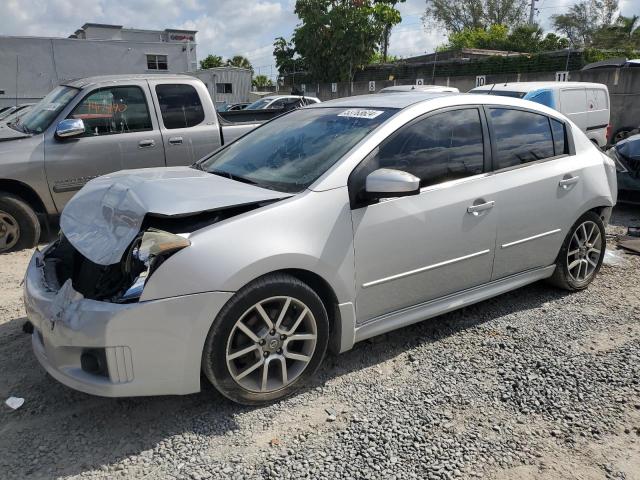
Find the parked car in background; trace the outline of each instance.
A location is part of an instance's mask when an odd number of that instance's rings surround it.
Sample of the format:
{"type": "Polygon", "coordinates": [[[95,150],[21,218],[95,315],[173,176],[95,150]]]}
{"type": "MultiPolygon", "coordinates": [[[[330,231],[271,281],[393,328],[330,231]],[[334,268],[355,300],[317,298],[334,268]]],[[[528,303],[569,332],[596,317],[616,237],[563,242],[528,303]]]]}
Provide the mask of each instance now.
{"type": "Polygon", "coordinates": [[[378,93],[388,93],[411,92],[440,93],[459,93],[459,89],[452,87],[433,85],[398,85],[396,86],[391,86],[382,88],[378,93]]]}
{"type": "Polygon", "coordinates": [[[34,246],[39,239],[41,230],[56,220],[66,203],[89,180],[98,176],[124,169],[182,165],[188,165],[247,132],[263,121],[242,122],[242,112],[234,112],[237,123],[219,119],[205,85],[199,80],[187,75],[161,75],[151,74],[92,77],[69,82],[56,88],[20,119],[0,129],[0,253],[34,246]]]}
{"type": "Polygon", "coordinates": [[[72,388],[103,396],[186,394],[201,390],[201,371],[224,396],[243,404],[260,404],[287,396],[311,378],[329,348],[342,353],[358,342],[544,279],[570,291],[585,289],[598,273],[605,251],[605,226],[616,200],[616,174],[614,161],[594,147],[582,131],[556,110],[514,98],[467,95],[410,93],[355,96],[331,101],[284,113],[192,166],[141,170],[111,174],[90,181],[67,205],[61,217],[61,236],[42,252],[36,250],[26,273],[24,292],[26,312],[35,327],[31,342],[37,359],[52,376],[72,388]]]}
{"type": "Polygon", "coordinates": [[[597,83],[577,82],[515,82],[517,83],[492,84],[472,89],[470,93],[486,94],[519,98],[542,104],[559,111],[568,117],[583,131],[592,142],[602,148],[607,145],[610,132],[610,102],[608,89],[606,85],[597,83]]]}
{"type": "Polygon", "coordinates": [[[217,111],[219,112],[238,111],[243,110],[251,103],[247,102],[243,102],[245,103],[240,103],[224,104],[216,107],[217,111]]]}
{"type": "Polygon", "coordinates": [[[14,122],[19,122],[22,117],[23,117],[30,111],[34,104],[25,104],[20,106],[20,108],[15,110],[2,118],[0,121],[0,128],[14,122]]]}
{"type": "Polygon", "coordinates": [[[11,118],[15,118],[19,113],[29,109],[33,104],[29,103],[27,104],[23,104],[15,106],[5,107],[0,113],[0,122],[5,122],[11,118]]]}
{"type": "Polygon", "coordinates": [[[248,105],[245,109],[248,110],[261,110],[266,109],[283,110],[289,110],[293,108],[320,103],[319,99],[315,97],[302,96],[296,95],[276,95],[264,97],[248,105]]]}
{"type": "Polygon", "coordinates": [[[584,70],[604,69],[611,68],[640,68],[640,59],[628,59],[623,57],[621,58],[616,58],[595,62],[586,65],[581,69],[584,70]]]}
{"type": "Polygon", "coordinates": [[[629,203],[640,204],[640,134],[636,134],[625,139],[617,143],[606,152],[615,161],[617,170],[618,188],[619,201],[629,203]]]}

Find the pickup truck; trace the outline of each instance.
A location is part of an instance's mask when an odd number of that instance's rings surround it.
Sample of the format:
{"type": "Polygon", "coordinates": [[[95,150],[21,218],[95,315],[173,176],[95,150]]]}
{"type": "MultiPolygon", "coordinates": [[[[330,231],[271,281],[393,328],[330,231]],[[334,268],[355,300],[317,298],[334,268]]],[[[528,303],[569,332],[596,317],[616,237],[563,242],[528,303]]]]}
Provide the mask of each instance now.
{"type": "Polygon", "coordinates": [[[57,87],[17,122],[0,129],[0,253],[36,246],[42,230],[54,225],[66,203],[90,179],[120,170],[152,167],[189,165],[225,144],[232,141],[274,115],[262,116],[241,116],[243,112],[235,112],[226,120],[216,112],[204,82],[186,75],[156,75],[126,75],[91,77],[68,82],[57,87]]]}

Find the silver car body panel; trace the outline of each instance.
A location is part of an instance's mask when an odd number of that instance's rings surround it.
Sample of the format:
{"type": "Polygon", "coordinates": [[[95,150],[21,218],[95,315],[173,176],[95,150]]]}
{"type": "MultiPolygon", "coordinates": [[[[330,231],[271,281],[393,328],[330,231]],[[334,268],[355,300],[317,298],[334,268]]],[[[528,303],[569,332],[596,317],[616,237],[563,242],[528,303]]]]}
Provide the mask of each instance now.
{"type": "MultiPolygon", "coordinates": [[[[76,298],[74,307],[62,307],[61,316],[80,314],[79,330],[58,332],[48,327],[54,292],[47,293],[37,261],[31,260],[25,284],[27,311],[37,328],[34,344],[38,358],[53,375],[72,387],[103,395],[147,395],[161,393],[189,393],[197,389],[202,346],[208,329],[230,296],[256,278],[275,271],[303,272],[325,281],[335,295],[337,315],[333,341],[338,351],[348,350],[355,342],[470,304],[550,276],[565,233],[584,212],[597,207],[605,221],[616,200],[616,175],[614,162],[598,151],[583,133],[553,109],[510,98],[481,95],[405,94],[399,95],[372,95],[336,100],[305,108],[339,106],[359,108],[389,107],[402,109],[355,146],[306,190],[188,234],[191,245],[170,256],[148,279],[138,303],[122,305],[76,298]],[[347,181],[354,168],[392,132],[424,113],[451,106],[492,104],[527,108],[567,122],[576,153],[423,188],[417,195],[388,199],[368,206],[351,209],[347,181]],[[114,380],[79,378],[68,373],[80,369],[70,353],[82,345],[130,348],[135,376],[130,381],[126,370],[114,380]],[[180,368],[192,367],[186,378],[167,374],[164,382],[146,368],[172,350],[173,359],[181,357],[180,368]],[[159,348],[155,338],[162,344],[175,328],[181,329],[171,347],[159,348]],[[41,334],[46,355],[37,352],[41,334]],[[160,308],[176,305],[166,313],[160,308]]],[[[80,230],[88,234],[73,241],[86,249],[114,226],[104,217],[102,201],[81,201],[94,187],[104,196],[110,185],[131,182],[130,195],[136,202],[136,222],[143,213],[181,214],[243,202],[283,198],[280,194],[188,169],[151,169],[94,180],[68,206],[69,211],[87,209],[78,225],[63,220],[62,230],[70,239],[80,230]],[[99,228],[85,227],[91,217],[98,217],[99,228]]],[[[127,349],[113,350],[112,357],[126,364],[127,349]]],[[[107,250],[103,245],[95,258],[106,258],[107,250]]],[[[136,229],[130,225],[124,229],[129,237],[136,229]]],[[[116,249],[122,255],[124,240],[116,249]]]]}
{"type": "Polygon", "coordinates": [[[102,265],[109,265],[119,262],[125,251],[138,233],[146,215],[171,216],[185,215],[282,198],[290,195],[237,182],[188,167],[174,167],[162,169],[143,169],[118,172],[100,177],[91,181],[69,202],[60,219],[61,229],[75,248],[92,262],[102,265]]]}

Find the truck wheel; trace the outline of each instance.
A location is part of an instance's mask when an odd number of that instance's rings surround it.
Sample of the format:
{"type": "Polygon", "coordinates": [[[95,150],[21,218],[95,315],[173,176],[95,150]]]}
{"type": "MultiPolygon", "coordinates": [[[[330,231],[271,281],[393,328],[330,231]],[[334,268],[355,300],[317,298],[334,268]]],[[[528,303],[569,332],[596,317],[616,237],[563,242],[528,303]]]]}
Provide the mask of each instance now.
{"type": "Polygon", "coordinates": [[[37,244],[40,237],[41,229],[37,216],[31,207],[19,197],[8,193],[0,193],[0,253],[7,253],[33,247],[37,244]]]}

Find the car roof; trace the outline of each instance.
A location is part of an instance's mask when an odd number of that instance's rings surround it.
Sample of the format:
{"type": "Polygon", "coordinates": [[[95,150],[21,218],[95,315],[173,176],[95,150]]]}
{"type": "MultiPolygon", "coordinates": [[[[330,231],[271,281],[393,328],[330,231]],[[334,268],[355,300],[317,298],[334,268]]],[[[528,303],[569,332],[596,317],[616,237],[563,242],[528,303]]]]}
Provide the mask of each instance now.
{"type": "Polygon", "coordinates": [[[306,107],[307,108],[342,107],[367,108],[392,108],[401,109],[419,102],[444,97],[442,96],[458,95],[454,93],[442,93],[406,92],[405,94],[399,95],[390,95],[382,93],[345,97],[324,102],[306,107]]]}
{"type": "Polygon", "coordinates": [[[534,90],[561,86],[571,88],[579,87],[586,88],[594,88],[607,89],[606,85],[598,83],[582,82],[567,82],[545,81],[541,81],[537,82],[510,82],[494,84],[489,84],[472,89],[472,91],[485,91],[489,90],[500,91],[529,92],[534,90]]]}
{"type": "Polygon", "coordinates": [[[458,88],[436,85],[396,85],[382,88],[379,93],[386,92],[424,92],[443,91],[457,92],[458,88]]]}
{"type": "Polygon", "coordinates": [[[190,80],[200,81],[193,76],[181,74],[122,74],[118,75],[109,75],[95,76],[69,80],[62,85],[78,88],[83,88],[90,85],[105,83],[138,80],[177,80],[181,81],[190,80]]]}

